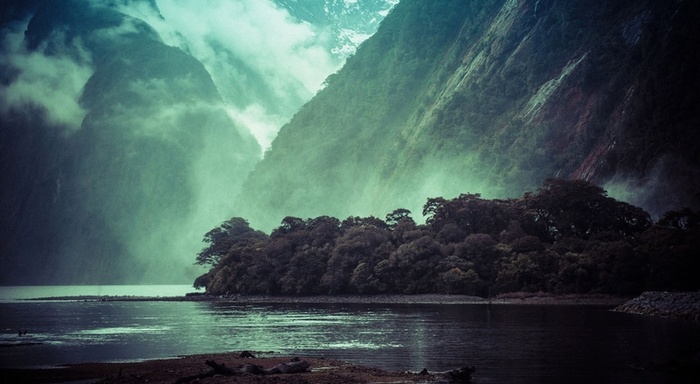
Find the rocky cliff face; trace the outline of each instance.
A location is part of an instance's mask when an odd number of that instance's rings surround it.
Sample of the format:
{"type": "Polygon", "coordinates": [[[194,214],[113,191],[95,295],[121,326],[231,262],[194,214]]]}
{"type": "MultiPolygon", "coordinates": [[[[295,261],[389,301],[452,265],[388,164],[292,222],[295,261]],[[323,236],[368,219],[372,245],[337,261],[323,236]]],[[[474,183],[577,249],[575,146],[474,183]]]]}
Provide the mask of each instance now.
{"type": "Polygon", "coordinates": [[[698,208],[698,119],[700,83],[694,69],[700,62],[696,20],[700,13],[700,6],[692,2],[640,1],[599,2],[577,1],[566,2],[517,0],[470,2],[444,0],[431,2],[404,0],[395,7],[372,38],[366,41],[340,71],[327,80],[327,86],[282,128],[272,147],[245,184],[240,214],[259,227],[272,228],[286,215],[309,217],[325,214],[341,217],[370,214],[381,216],[400,206],[418,213],[426,198],[474,192],[490,197],[514,197],[535,188],[547,177],[588,179],[607,188],[612,196],[640,205],[655,215],[687,205],[698,208]]]}

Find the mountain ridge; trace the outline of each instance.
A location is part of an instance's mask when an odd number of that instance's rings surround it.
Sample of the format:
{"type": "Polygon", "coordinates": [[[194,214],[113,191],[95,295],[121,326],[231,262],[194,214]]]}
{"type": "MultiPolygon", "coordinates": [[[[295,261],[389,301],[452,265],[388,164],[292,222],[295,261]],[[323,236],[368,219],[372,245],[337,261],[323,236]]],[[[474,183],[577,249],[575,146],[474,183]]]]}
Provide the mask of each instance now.
{"type": "Polygon", "coordinates": [[[332,72],[357,43],[371,33],[394,0],[213,1],[207,3],[128,0],[122,1],[79,1],[6,0],[0,8],[0,155],[2,189],[0,193],[0,284],[90,284],[187,283],[203,271],[191,261],[201,246],[201,235],[232,214],[243,179],[260,158],[272,135],[314,93],[327,73],[332,72]]]}
{"type": "Polygon", "coordinates": [[[438,1],[428,4],[407,0],[398,4],[383,21],[376,34],[362,44],[342,69],[327,79],[327,85],[283,127],[263,161],[254,169],[244,187],[240,216],[250,218],[253,227],[271,229],[285,216],[313,217],[326,214],[337,217],[372,214],[379,217],[401,206],[417,212],[426,198],[474,191],[488,197],[512,197],[535,189],[546,177],[582,178],[603,186],[613,195],[650,211],[655,217],[683,206],[698,207],[697,154],[697,76],[688,69],[699,63],[692,18],[700,14],[697,6],[686,2],[675,4],[659,1],[600,3],[508,0],[473,3],[438,1]]]}

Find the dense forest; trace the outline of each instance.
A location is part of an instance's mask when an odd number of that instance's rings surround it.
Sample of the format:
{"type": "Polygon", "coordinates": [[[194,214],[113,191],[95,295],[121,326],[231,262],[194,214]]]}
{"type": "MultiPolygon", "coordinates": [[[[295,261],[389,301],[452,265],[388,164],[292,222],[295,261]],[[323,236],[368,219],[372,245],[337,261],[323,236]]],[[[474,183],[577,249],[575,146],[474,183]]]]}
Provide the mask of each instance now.
{"type": "Polygon", "coordinates": [[[197,256],[197,263],[212,266],[211,271],[195,280],[195,285],[217,295],[248,294],[302,295],[315,294],[413,294],[424,293],[467,294],[485,297],[507,292],[604,293],[628,295],[651,289],[693,290],[700,289],[698,247],[700,243],[700,214],[689,209],[668,212],[655,224],[645,210],[609,197],[602,188],[581,180],[548,179],[535,193],[526,193],[518,199],[484,199],[478,194],[462,194],[453,199],[429,198],[422,209],[426,224],[417,224],[407,209],[396,209],[383,219],[372,217],[349,217],[343,220],[327,216],[305,219],[287,216],[270,235],[252,228],[244,218],[234,217],[208,232],[203,239],[207,245],[197,256]]]}

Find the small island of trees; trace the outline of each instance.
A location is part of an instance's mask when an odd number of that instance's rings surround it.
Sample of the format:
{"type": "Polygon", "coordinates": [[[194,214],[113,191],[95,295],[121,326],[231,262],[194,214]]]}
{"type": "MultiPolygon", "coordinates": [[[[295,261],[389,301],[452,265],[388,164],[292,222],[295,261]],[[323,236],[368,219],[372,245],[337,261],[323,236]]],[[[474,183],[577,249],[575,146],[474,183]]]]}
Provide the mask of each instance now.
{"type": "Polygon", "coordinates": [[[269,235],[250,227],[246,219],[234,217],[208,232],[203,239],[207,246],[198,254],[196,264],[211,265],[210,271],[195,281],[195,287],[206,287],[207,293],[218,295],[247,294],[293,295],[364,294],[410,294],[431,293],[476,295],[485,297],[508,292],[599,293],[630,295],[646,290],[698,290],[700,285],[697,275],[700,265],[700,215],[689,209],[669,212],[654,224],[645,210],[611,198],[602,188],[581,180],[548,179],[536,193],[527,193],[516,199],[484,199],[478,194],[463,194],[453,199],[429,198],[423,208],[426,224],[417,224],[407,209],[398,209],[388,214],[384,220],[374,217],[349,217],[343,220],[327,216],[305,219],[288,217],[269,235]]]}

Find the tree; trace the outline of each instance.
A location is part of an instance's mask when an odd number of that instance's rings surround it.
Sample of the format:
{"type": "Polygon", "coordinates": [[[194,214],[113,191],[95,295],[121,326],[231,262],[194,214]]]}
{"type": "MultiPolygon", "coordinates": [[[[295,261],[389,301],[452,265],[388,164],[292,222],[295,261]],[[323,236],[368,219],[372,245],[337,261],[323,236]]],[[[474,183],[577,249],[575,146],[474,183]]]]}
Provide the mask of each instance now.
{"type": "Polygon", "coordinates": [[[404,221],[408,221],[415,224],[415,223],[411,216],[411,211],[403,208],[399,208],[386,215],[385,221],[389,228],[393,230],[398,224],[404,221]]]}
{"type": "Polygon", "coordinates": [[[215,265],[220,261],[222,257],[226,256],[231,248],[237,244],[245,243],[251,240],[259,240],[266,239],[267,235],[250,227],[248,221],[239,217],[233,217],[205,234],[203,242],[210,244],[198,253],[196,260],[196,264],[203,265],[215,265]]]}
{"type": "Polygon", "coordinates": [[[215,294],[270,294],[417,293],[440,292],[485,295],[501,292],[540,290],[561,293],[602,292],[632,294],[644,289],[699,289],[696,276],[699,269],[700,230],[698,214],[688,209],[667,214],[651,228],[649,215],[641,209],[608,197],[604,190],[585,181],[549,179],[536,194],[527,193],[518,200],[486,200],[475,194],[463,194],[452,200],[440,198],[429,199],[424,208],[428,218],[428,225],[416,225],[406,209],[398,209],[387,215],[386,222],[374,217],[349,217],[342,222],[328,215],[306,220],[287,216],[271,237],[250,228],[246,220],[235,216],[208,232],[203,239],[210,245],[197,255],[198,264],[212,264],[213,268],[194,282],[198,286],[206,286],[207,292],[215,294]]]}
{"type": "Polygon", "coordinates": [[[440,261],[444,256],[440,244],[436,242],[434,238],[430,236],[424,236],[409,243],[405,243],[399,246],[389,257],[390,265],[394,273],[394,286],[402,292],[407,294],[432,292],[436,289],[435,284],[436,275],[435,271],[440,261]]]}
{"type": "Polygon", "coordinates": [[[587,239],[594,234],[607,231],[617,234],[621,237],[640,234],[652,225],[649,214],[640,208],[616,200],[607,196],[605,190],[586,181],[580,180],[547,179],[536,194],[526,194],[521,201],[526,210],[520,221],[522,228],[529,234],[537,236],[542,240],[550,242],[566,237],[573,237],[583,239],[587,239]]]}
{"type": "Polygon", "coordinates": [[[465,273],[460,267],[455,267],[440,274],[438,282],[444,287],[447,294],[459,293],[473,295],[482,294],[485,284],[480,278],[478,274],[472,269],[467,269],[465,273]]]}
{"type": "Polygon", "coordinates": [[[380,256],[383,252],[377,250],[383,245],[389,242],[389,237],[386,230],[377,228],[373,226],[368,227],[360,226],[349,228],[337,241],[327,265],[327,269],[321,280],[321,284],[327,292],[336,293],[348,292],[350,284],[354,272],[358,265],[363,263],[367,264],[367,270],[373,267],[377,262],[376,258],[380,256]]]}
{"type": "Polygon", "coordinates": [[[380,219],[372,216],[366,217],[362,217],[352,216],[342,221],[341,226],[341,230],[345,231],[353,227],[374,227],[380,229],[388,229],[387,223],[380,219]]]}
{"type": "Polygon", "coordinates": [[[516,207],[511,201],[482,199],[480,194],[461,194],[456,198],[449,200],[440,197],[428,199],[423,209],[423,213],[426,217],[426,222],[435,232],[439,232],[447,225],[451,224],[455,225],[467,234],[486,233],[494,236],[507,229],[513,216],[517,216],[516,207]]]}
{"type": "Polygon", "coordinates": [[[428,198],[423,208],[422,214],[426,217],[426,224],[434,228],[436,227],[440,227],[443,225],[443,221],[448,219],[448,213],[445,208],[447,204],[447,200],[441,197],[437,197],[435,198],[428,198]]]}
{"type": "Polygon", "coordinates": [[[307,220],[306,226],[312,239],[312,247],[322,247],[328,244],[334,244],[337,238],[341,235],[340,222],[337,218],[326,216],[321,216],[316,218],[307,220]]]}
{"type": "Polygon", "coordinates": [[[664,227],[680,229],[686,229],[697,228],[700,224],[700,215],[687,207],[679,211],[670,211],[664,214],[664,216],[658,221],[658,225],[664,227]]]}
{"type": "Polygon", "coordinates": [[[272,232],[272,237],[284,235],[296,231],[303,229],[306,225],[304,220],[298,217],[286,216],[282,221],[280,226],[272,232]]]}

